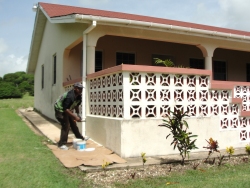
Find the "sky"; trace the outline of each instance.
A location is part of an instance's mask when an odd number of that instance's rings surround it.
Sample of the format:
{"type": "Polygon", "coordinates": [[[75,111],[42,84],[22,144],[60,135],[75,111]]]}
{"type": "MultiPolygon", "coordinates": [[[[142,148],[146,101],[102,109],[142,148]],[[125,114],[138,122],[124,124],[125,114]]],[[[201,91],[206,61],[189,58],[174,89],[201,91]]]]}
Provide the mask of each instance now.
{"type": "MultiPolygon", "coordinates": [[[[40,2],[74,6],[97,9],[121,12],[155,17],[175,20],[202,24],[227,28],[246,31],[250,31],[250,0],[153,0],[155,1],[149,0],[45,0],[40,2]]],[[[18,71],[26,71],[31,41],[36,13],[32,11],[33,5],[38,3],[38,1],[32,0],[0,0],[0,77],[2,77],[6,74],[10,73],[14,73],[18,71]]]]}

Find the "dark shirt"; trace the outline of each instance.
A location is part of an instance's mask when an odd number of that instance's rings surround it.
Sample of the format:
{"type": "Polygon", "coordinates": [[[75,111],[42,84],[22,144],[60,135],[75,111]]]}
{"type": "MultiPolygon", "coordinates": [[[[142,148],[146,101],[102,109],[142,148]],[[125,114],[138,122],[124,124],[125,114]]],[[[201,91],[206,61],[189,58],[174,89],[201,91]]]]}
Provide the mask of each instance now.
{"type": "Polygon", "coordinates": [[[75,107],[80,105],[82,101],[82,99],[81,95],[78,95],[76,98],[75,95],[74,90],[69,90],[71,91],[65,92],[62,96],[61,95],[58,99],[55,104],[55,109],[58,111],[63,112],[67,109],[73,110],[75,107]]]}

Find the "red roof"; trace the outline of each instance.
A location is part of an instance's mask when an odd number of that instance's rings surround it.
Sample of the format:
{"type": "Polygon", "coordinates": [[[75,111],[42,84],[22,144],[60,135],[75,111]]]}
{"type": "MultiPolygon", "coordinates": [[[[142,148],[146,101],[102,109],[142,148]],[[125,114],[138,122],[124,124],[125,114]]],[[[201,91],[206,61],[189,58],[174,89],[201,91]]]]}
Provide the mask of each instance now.
{"type": "Polygon", "coordinates": [[[77,7],[72,6],[53,4],[39,2],[40,5],[44,10],[50,18],[51,18],[70,15],[74,14],[78,14],[89,15],[105,17],[132,20],[147,22],[157,23],[162,24],[180,26],[189,28],[193,28],[205,30],[220,32],[235,34],[240,35],[250,36],[250,32],[243,31],[210,26],[200,24],[196,24],[187,22],[178,21],[166,19],[139,15],[124,13],[111,11],[107,11],[94,9],[77,7]]]}

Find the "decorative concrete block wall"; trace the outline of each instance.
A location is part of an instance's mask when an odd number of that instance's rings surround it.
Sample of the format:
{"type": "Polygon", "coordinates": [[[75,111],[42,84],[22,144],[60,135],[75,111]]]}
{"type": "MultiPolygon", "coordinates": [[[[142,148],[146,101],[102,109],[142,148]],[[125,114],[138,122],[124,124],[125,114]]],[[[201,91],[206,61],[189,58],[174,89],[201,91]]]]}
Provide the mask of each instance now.
{"type": "Polygon", "coordinates": [[[203,147],[207,144],[205,140],[211,137],[219,141],[221,147],[223,148],[231,145],[235,147],[242,147],[250,141],[250,115],[249,111],[250,107],[250,84],[237,82],[220,82],[211,80],[211,71],[194,69],[157,67],[128,65],[123,65],[88,75],[89,114],[87,114],[86,125],[86,133],[99,143],[113,150],[123,157],[132,157],[139,156],[141,151],[149,153],[147,155],[163,155],[177,152],[172,150],[169,140],[164,139],[168,131],[156,126],[162,122],[163,117],[171,111],[180,110],[189,112],[189,117],[187,121],[193,133],[198,135],[197,144],[200,149],[195,151],[204,151],[203,147]],[[144,141],[150,138],[153,142],[144,141]]]}

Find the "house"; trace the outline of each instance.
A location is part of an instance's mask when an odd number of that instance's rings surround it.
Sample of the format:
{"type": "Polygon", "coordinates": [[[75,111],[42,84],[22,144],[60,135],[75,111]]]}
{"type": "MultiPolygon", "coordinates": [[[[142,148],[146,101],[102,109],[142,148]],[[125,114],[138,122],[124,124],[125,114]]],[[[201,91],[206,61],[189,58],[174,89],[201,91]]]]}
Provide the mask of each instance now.
{"type": "Polygon", "coordinates": [[[187,120],[191,131],[198,136],[196,143],[199,148],[194,151],[202,151],[207,144],[206,139],[212,138],[218,141],[220,148],[224,150],[227,146],[244,147],[250,140],[250,94],[250,32],[241,31],[152,17],[54,4],[38,3],[27,69],[27,73],[35,74],[35,109],[48,117],[54,119],[53,103],[65,90],[69,90],[74,82],[79,81],[84,84],[82,112],[84,121],[81,125],[83,134],[86,134],[99,143],[111,149],[123,157],[131,157],[140,156],[140,152],[146,152],[148,156],[163,155],[177,153],[170,145],[172,139],[166,139],[168,130],[158,126],[162,121],[164,114],[177,110],[189,111],[190,116],[187,120]],[[177,67],[156,66],[153,58],[168,59],[173,61],[177,67]]]}

